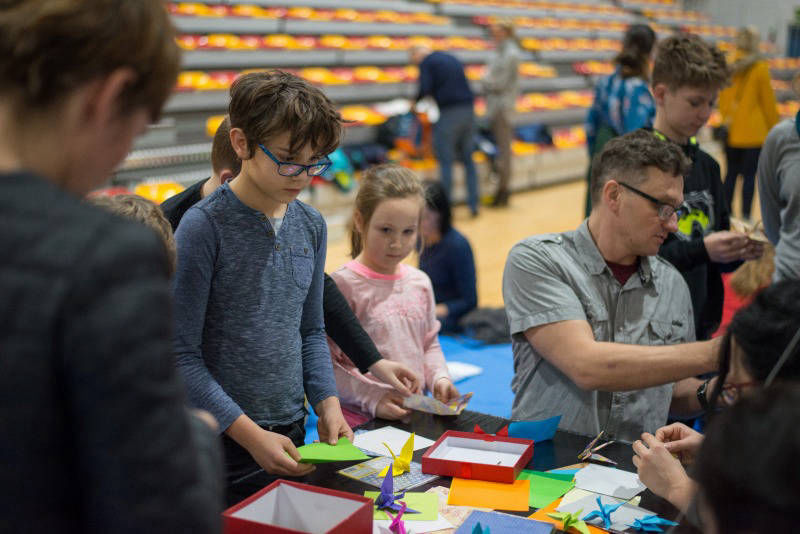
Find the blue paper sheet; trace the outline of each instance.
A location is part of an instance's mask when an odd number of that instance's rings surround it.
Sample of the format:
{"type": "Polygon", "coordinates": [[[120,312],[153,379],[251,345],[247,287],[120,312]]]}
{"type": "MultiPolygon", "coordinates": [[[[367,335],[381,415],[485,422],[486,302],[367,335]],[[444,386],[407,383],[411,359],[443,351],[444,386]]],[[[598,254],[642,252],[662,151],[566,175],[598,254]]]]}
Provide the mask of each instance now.
{"type": "Polygon", "coordinates": [[[554,527],[552,524],[511,515],[495,512],[476,511],[471,513],[460,527],[455,532],[455,534],[472,534],[474,528],[477,523],[480,523],[482,527],[489,527],[491,534],[519,534],[523,532],[526,534],[552,534],[554,527]]]}
{"type": "Polygon", "coordinates": [[[557,429],[562,415],[539,421],[516,421],[509,424],[509,436],[519,438],[530,439],[536,442],[546,441],[552,439],[557,429]]]}

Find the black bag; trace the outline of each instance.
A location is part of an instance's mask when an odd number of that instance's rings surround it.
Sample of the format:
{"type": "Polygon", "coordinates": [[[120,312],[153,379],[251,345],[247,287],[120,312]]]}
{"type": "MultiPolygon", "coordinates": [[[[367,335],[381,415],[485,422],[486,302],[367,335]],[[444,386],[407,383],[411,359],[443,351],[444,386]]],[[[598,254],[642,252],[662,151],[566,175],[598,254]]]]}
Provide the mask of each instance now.
{"type": "Polygon", "coordinates": [[[478,308],[466,314],[459,322],[459,326],[463,328],[465,335],[488,344],[501,344],[510,342],[510,327],[505,310],[504,308],[478,308]]]}

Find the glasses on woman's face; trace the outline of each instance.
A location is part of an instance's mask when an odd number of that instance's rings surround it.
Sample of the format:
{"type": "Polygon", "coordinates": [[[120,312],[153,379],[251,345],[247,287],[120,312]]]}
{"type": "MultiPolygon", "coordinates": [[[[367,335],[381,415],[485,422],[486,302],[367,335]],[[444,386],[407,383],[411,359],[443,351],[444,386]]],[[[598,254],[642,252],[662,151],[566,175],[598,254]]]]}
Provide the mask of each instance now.
{"type": "Polygon", "coordinates": [[[665,222],[669,221],[673,215],[676,215],[679,220],[688,213],[688,209],[685,204],[682,204],[677,207],[661,201],[654,197],[624,182],[617,182],[623,187],[653,203],[656,207],[659,219],[665,222]]]}
{"type": "Polygon", "coordinates": [[[299,175],[305,170],[308,176],[318,176],[323,174],[331,166],[332,162],[326,157],[318,163],[307,165],[289,162],[283,162],[277,159],[263,144],[258,144],[259,148],[277,165],[278,174],[287,177],[294,177],[299,175]]]}
{"type": "Polygon", "coordinates": [[[733,405],[741,399],[743,395],[743,391],[759,384],[757,382],[751,381],[752,382],[736,383],[727,383],[723,385],[720,395],[723,401],[729,406],[733,405]]]}

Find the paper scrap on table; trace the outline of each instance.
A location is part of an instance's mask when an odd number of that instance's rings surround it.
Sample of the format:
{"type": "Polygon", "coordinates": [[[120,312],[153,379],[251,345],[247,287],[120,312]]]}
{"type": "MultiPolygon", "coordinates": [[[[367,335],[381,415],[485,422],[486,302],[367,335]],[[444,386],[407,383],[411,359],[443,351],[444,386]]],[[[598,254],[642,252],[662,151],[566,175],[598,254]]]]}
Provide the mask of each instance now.
{"type": "MultiPolygon", "coordinates": [[[[400,451],[412,433],[391,426],[387,426],[374,430],[356,434],[353,441],[354,445],[359,448],[379,456],[391,457],[391,455],[384,445],[384,441],[393,451],[400,451]]],[[[427,438],[415,435],[414,446],[415,451],[429,447],[435,442],[427,438]]]]}
{"type": "MultiPolygon", "coordinates": [[[[625,499],[618,499],[602,495],[601,498],[604,505],[623,503],[618,509],[611,514],[611,530],[625,531],[635,520],[641,519],[654,513],[629,503],[625,502],[625,499]]],[[[575,513],[582,509],[582,519],[597,509],[597,494],[590,494],[576,501],[566,504],[563,502],[555,509],[559,512],[575,513]]],[[[598,517],[594,519],[585,521],[589,524],[602,528],[602,519],[598,517]]]]}
{"type": "Polygon", "coordinates": [[[470,377],[479,375],[483,373],[483,369],[480,367],[469,363],[453,361],[447,361],[446,363],[449,374],[453,383],[457,383],[470,377]]]}
{"type": "Polygon", "coordinates": [[[549,440],[553,438],[557,429],[562,416],[558,415],[541,421],[515,421],[510,423],[508,431],[510,437],[522,438],[532,440],[536,443],[549,440]]]}
{"type": "Polygon", "coordinates": [[[618,469],[594,464],[589,464],[575,475],[575,487],[603,495],[611,496],[627,500],[644,491],[646,487],[639,479],[638,474],[618,469]]]}
{"type": "MultiPolygon", "coordinates": [[[[392,463],[392,459],[387,457],[379,456],[358,464],[353,465],[346,468],[340,469],[337,473],[347,477],[377,488],[381,488],[386,477],[379,476],[379,473],[392,463]]],[[[411,461],[410,471],[399,476],[393,477],[393,486],[395,491],[400,491],[415,488],[426,484],[438,478],[438,475],[428,474],[422,473],[421,463],[411,461]]]]}
{"type": "Polygon", "coordinates": [[[455,532],[455,534],[472,534],[475,527],[478,523],[482,526],[484,533],[489,528],[491,534],[518,533],[533,534],[551,534],[554,530],[552,524],[547,523],[512,515],[495,512],[490,512],[474,511],[455,532]]]}
{"type": "MultiPolygon", "coordinates": [[[[575,502],[584,498],[588,496],[596,496],[599,494],[592,492],[577,488],[574,488],[571,490],[562,497],[560,504],[564,505],[575,502]]],[[[641,501],[641,496],[637,496],[627,501],[634,506],[638,506],[641,501]]]]}
{"type": "MultiPolygon", "coordinates": [[[[492,511],[488,508],[463,506],[452,505],[448,504],[449,488],[442,486],[436,486],[427,490],[428,493],[436,493],[439,497],[439,518],[444,517],[456,527],[462,524],[473,510],[492,511]]],[[[452,528],[449,530],[435,533],[437,534],[452,534],[452,528]]]]}
{"type": "Polygon", "coordinates": [[[529,504],[530,482],[526,480],[517,480],[510,484],[471,479],[453,478],[449,493],[448,504],[464,506],[483,507],[495,510],[518,511],[529,511],[529,504]]]}
{"type": "MultiPolygon", "coordinates": [[[[406,531],[416,534],[428,533],[448,530],[451,531],[455,528],[447,519],[440,517],[434,521],[422,521],[406,520],[404,514],[403,520],[406,531]]],[[[388,529],[391,522],[390,520],[373,520],[373,533],[378,534],[381,527],[388,529]]]]}
{"type": "Polygon", "coordinates": [[[546,506],[566,493],[574,486],[573,475],[567,474],[559,474],[535,471],[531,470],[522,470],[517,478],[531,481],[530,482],[529,506],[535,508],[541,508],[546,506]]]}
{"type": "Polygon", "coordinates": [[[342,461],[366,460],[370,458],[353,445],[347,437],[340,437],[336,445],[332,445],[323,442],[306,444],[297,448],[301,456],[300,463],[318,463],[342,461]]]}
{"type": "Polygon", "coordinates": [[[439,415],[459,415],[466,407],[474,393],[470,392],[457,398],[446,404],[430,396],[414,394],[404,397],[403,404],[404,408],[412,409],[417,411],[439,415]]]}
{"type": "MultiPolygon", "coordinates": [[[[435,521],[438,517],[438,508],[439,498],[436,494],[421,492],[408,492],[397,500],[405,502],[408,508],[403,515],[403,521],[435,521]],[[411,509],[416,510],[417,513],[410,512],[411,509]]],[[[374,511],[374,519],[379,520],[388,520],[389,518],[385,511],[376,508],[374,511]]],[[[375,500],[380,494],[380,492],[374,491],[366,491],[364,494],[365,497],[375,500]]]]}

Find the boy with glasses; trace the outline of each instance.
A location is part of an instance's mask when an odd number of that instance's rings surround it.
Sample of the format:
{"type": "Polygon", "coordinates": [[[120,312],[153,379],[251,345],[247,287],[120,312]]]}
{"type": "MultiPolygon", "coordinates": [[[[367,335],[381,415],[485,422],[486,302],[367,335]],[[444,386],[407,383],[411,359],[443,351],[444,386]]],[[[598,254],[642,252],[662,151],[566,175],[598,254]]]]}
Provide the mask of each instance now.
{"type": "Polygon", "coordinates": [[[686,411],[700,408],[695,394],[699,380],[686,378],[716,369],[716,341],[695,344],[690,293],[678,270],[656,255],[669,234],[677,230],[678,217],[683,211],[683,178],[689,163],[679,148],[641,129],[609,141],[592,165],[592,213],[576,231],[533,236],[513,246],[504,270],[503,295],[511,329],[515,372],[511,387],[516,392],[511,417],[516,420],[536,420],[562,414],[559,428],[593,437],[603,430],[608,438],[633,441],[644,431],[653,432],[666,422],[670,407],[686,411]]]}
{"type": "Polygon", "coordinates": [[[700,149],[694,136],[707,121],[714,107],[718,93],[727,82],[729,74],[724,57],[715,47],[692,35],[682,35],[665,39],[657,46],[651,80],[656,106],[653,134],[677,144],[691,161],[691,168],[684,180],[684,200],[688,209],[679,216],[677,230],[668,237],[659,253],[681,272],[689,287],[695,316],[696,339],[708,339],[718,326],[722,317],[723,287],[720,272],[732,272],[743,260],[756,259],[763,253],[763,247],[743,234],[730,231],[729,203],[725,197],[718,163],[707,153],[700,149]]]}
{"type": "Polygon", "coordinates": [[[177,363],[187,384],[191,401],[215,415],[222,430],[228,476],[228,502],[235,503],[269,482],[260,469],[271,475],[303,476],[313,470],[313,466],[301,463],[296,447],[304,443],[305,395],[319,417],[319,439],[334,445],[340,437],[353,435],[340,410],[324,327],[322,305],[323,279],[327,240],[325,222],[317,210],[295,199],[312,177],[323,173],[330,164],[327,156],[340,142],[343,121],[331,101],[319,90],[295,76],[278,71],[243,75],[232,85],[229,111],[231,144],[242,162],[240,173],[187,211],[177,229],[178,266],[175,278],[176,331],[174,341],[177,363]]]}

